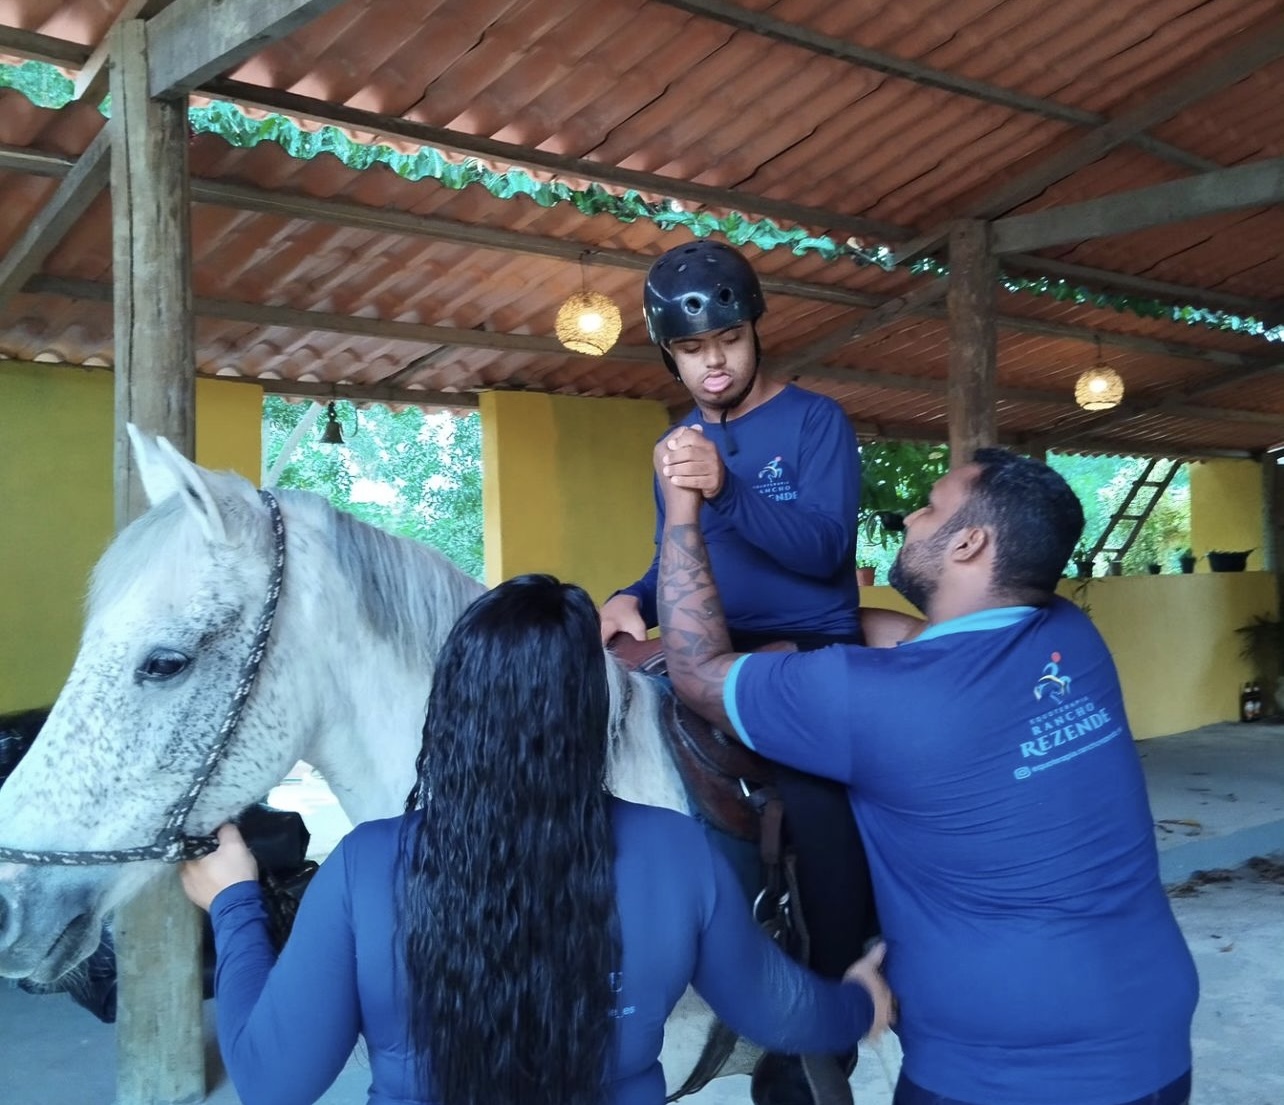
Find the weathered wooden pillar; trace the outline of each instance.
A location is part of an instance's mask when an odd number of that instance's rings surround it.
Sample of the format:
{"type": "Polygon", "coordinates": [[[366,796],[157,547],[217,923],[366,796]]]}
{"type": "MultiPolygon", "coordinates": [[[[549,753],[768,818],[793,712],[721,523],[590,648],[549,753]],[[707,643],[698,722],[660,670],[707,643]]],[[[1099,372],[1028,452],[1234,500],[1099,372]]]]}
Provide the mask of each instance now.
{"type": "MultiPolygon", "coordinates": [[[[156,102],[148,97],[146,25],[136,20],[120,23],[112,32],[110,86],[111,98],[115,364],[115,518],[119,530],[147,508],[124,426],[131,421],[148,433],[163,435],[185,456],[194,456],[195,378],[190,276],[190,221],[187,147],[186,98],[156,102]]],[[[206,1092],[202,1027],[199,912],[184,899],[175,872],[167,872],[116,914],[118,993],[118,1105],[175,1105],[203,1100],[206,1092]]]]}
{"type": "Polygon", "coordinates": [[[990,224],[977,220],[955,222],[949,236],[949,284],[946,303],[950,329],[948,397],[949,442],[952,468],[967,463],[975,449],[996,444],[997,436],[995,405],[996,348],[995,302],[998,274],[997,260],[990,247],[990,224]]]}

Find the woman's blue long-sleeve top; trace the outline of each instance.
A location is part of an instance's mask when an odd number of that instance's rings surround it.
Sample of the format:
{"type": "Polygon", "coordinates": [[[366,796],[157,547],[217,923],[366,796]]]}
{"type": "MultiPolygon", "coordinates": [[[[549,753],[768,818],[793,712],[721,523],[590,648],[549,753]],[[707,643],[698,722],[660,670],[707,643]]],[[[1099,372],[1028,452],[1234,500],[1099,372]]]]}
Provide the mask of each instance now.
{"type": "MultiPolygon", "coordinates": [[[[433,1100],[419,1087],[407,1030],[406,980],[396,929],[401,818],[365,823],[349,834],[317,873],[302,903],[291,937],[278,959],[270,945],[259,884],[242,881],[222,891],[210,906],[217,951],[216,991],[219,1040],[227,1069],[244,1105],[309,1105],[322,1095],[344,1066],[359,1036],[367,1043],[371,1074],[370,1105],[409,1105],[433,1100]]],[[[852,1047],[870,1025],[873,1007],[864,988],[820,980],[786,958],[752,922],[734,876],[697,824],[681,814],[617,801],[612,809],[617,849],[615,866],[623,955],[610,1100],[615,1105],[660,1105],[665,1089],[659,1057],[666,1017],[690,983],[737,1032],[776,1051],[838,1052],[852,1047]]]]}

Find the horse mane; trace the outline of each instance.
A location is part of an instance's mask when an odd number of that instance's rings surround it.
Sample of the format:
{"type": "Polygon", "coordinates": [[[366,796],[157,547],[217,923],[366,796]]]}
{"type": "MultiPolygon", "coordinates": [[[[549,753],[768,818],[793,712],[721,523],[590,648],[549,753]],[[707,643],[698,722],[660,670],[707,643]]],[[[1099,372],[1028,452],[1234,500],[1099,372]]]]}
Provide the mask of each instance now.
{"type": "Polygon", "coordinates": [[[375,635],[390,642],[410,664],[421,664],[425,657],[436,657],[458,615],[485,588],[437,550],[413,540],[392,535],[334,507],[323,498],[310,492],[284,490],[276,492],[284,509],[297,516],[305,513],[325,535],[360,614],[375,635]]]}
{"type": "MultiPolygon", "coordinates": [[[[322,497],[310,492],[281,489],[274,491],[286,517],[287,542],[305,526],[328,546],[359,612],[373,634],[389,642],[413,667],[436,655],[460,611],[485,589],[438,551],[413,540],[389,534],[333,506],[322,497]]],[[[93,572],[88,605],[90,612],[120,598],[132,581],[144,575],[155,581],[158,572],[173,572],[175,588],[204,547],[204,538],[176,495],[157,504],[129,525],[111,544],[93,572]]],[[[272,544],[265,514],[246,496],[218,495],[219,506],[229,521],[229,529],[259,556],[268,556],[272,544]]],[[[294,556],[304,546],[294,543],[294,556]]]]}

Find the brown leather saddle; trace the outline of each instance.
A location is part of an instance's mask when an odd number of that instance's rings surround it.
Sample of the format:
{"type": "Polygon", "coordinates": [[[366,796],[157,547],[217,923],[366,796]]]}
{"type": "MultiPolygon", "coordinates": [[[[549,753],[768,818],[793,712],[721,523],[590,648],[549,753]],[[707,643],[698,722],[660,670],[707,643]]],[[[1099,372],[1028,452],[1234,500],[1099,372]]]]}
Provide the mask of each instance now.
{"type": "MultiPolygon", "coordinates": [[[[809,939],[798,905],[794,861],[784,847],[783,806],[774,786],[774,765],[699,716],[671,692],[662,696],[660,726],[695,811],[708,823],[731,836],[759,845],[764,884],[753,905],[754,918],[769,935],[806,963],[809,939]]],[[[847,1079],[850,1070],[828,1055],[798,1056],[812,1105],[851,1105],[852,1099],[847,1079]]],[[[665,1099],[668,1103],[701,1089],[718,1074],[736,1045],[738,1035],[720,1020],[716,1021],[695,1068],[680,1088],[665,1099]]],[[[609,642],[612,653],[629,669],[651,677],[667,675],[667,663],[659,639],[640,642],[625,634],[618,634],[609,642]]],[[[779,1100],[767,1076],[769,1056],[762,1056],[751,1080],[751,1097],[755,1105],[779,1100]]],[[[765,646],[764,651],[791,650],[796,646],[785,642],[765,646]]]]}
{"type": "MultiPolygon", "coordinates": [[[[701,817],[720,830],[745,841],[759,842],[763,811],[761,798],[755,799],[757,792],[773,783],[774,765],[705,720],[670,693],[664,696],[661,717],[662,730],[689,797],[701,817]]],[[[629,668],[647,676],[660,677],[667,674],[667,664],[659,639],[641,642],[621,633],[610,642],[611,652],[629,668]]]]}

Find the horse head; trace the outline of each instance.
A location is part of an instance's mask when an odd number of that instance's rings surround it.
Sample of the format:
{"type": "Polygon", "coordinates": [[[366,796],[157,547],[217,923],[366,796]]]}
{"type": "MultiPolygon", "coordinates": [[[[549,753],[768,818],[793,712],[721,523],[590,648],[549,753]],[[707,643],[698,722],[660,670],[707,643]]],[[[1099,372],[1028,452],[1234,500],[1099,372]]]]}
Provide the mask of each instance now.
{"type": "MultiPolygon", "coordinates": [[[[32,748],[0,791],[0,847],[30,851],[115,852],[152,844],[198,773],[234,695],[255,635],[270,575],[274,540],[267,512],[251,485],[240,477],[201,470],[164,442],[129,429],[150,508],[115,539],[94,570],[83,637],[68,680],[32,748]]],[[[86,957],[98,943],[102,916],[162,869],[158,861],[77,866],[0,863],[0,975],[51,981],[86,957]]],[[[274,787],[298,756],[300,723],[282,724],[283,716],[298,713],[287,680],[260,679],[239,726],[182,827],[187,835],[205,834],[274,787]]]]}

